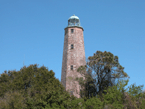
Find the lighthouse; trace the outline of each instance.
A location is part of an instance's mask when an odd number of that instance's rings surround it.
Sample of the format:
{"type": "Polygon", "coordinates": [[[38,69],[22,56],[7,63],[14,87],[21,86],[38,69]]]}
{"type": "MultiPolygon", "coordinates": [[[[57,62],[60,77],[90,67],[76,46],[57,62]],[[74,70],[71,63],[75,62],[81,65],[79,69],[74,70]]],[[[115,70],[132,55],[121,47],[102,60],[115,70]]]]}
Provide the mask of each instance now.
{"type": "Polygon", "coordinates": [[[73,15],[68,20],[68,26],[63,30],[65,30],[64,34],[64,38],[63,55],[62,65],[61,78],[61,82],[63,86],[64,86],[66,91],[67,91],[72,95],[77,96],[75,97],[80,98],[80,91],[81,87],[77,81],[75,81],[76,76],[77,77],[81,77],[85,78],[76,70],[81,66],[82,66],[86,65],[85,54],[84,44],[84,40],[83,31],[84,31],[83,26],[82,28],[80,24],[80,20],[77,16],[73,15]]]}

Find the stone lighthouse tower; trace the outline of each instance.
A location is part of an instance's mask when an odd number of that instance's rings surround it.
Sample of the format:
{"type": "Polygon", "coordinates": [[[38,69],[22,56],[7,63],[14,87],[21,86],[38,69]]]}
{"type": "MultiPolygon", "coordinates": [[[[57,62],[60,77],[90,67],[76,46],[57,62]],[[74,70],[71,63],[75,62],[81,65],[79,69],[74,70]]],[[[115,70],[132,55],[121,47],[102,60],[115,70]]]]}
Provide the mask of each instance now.
{"type": "Polygon", "coordinates": [[[73,80],[77,77],[82,77],[84,78],[81,74],[77,72],[77,70],[81,65],[85,65],[86,64],[85,57],[84,42],[83,33],[84,29],[81,27],[79,18],[77,16],[73,15],[68,20],[68,25],[65,29],[65,34],[63,50],[63,58],[62,67],[61,78],[61,82],[67,91],[72,95],[72,94],[78,98],[80,98],[80,87],[78,82],[73,80]]]}

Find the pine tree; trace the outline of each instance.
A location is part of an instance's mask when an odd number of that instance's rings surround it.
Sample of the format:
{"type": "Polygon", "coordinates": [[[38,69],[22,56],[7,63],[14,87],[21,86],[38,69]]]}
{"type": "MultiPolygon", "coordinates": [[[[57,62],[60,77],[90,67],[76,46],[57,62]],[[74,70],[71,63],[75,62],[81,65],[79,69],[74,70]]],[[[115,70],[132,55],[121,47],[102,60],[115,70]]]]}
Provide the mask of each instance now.
{"type": "Polygon", "coordinates": [[[85,76],[85,80],[83,80],[80,78],[76,78],[77,82],[78,80],[79,82],[82,87],[82,89],[81,94],[85,94],[81,96],[88,98],[99,95],[103,95],[101,94],[106,92],[102,91],[107,87],[116,85],[118,80],[121,79],[128,77],[127,73],[124,72],[124,67],[123,67],[119,64],[119,60],[118,57],[113,55],[112,53],[104,51],[105,52],[98,51],[92,56],[88,57],[88,60],[85,66],[80,66],[77,71],[84,75],[85,76]],[[94,96],[91,96],[92,95],[94,96]]]}

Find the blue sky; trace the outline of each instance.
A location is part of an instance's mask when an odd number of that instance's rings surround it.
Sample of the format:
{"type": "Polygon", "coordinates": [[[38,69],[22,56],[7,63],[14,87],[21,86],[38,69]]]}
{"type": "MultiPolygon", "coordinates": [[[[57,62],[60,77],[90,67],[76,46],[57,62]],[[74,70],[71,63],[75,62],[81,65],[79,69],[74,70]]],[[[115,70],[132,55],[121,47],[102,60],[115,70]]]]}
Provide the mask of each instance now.
{"type": "Polygon", "coordinates": [[[145,78],[145,41],[145,0],[88,0],[51,0],[0,0],[0,74],[4,72],[4,70],[20,70],[23,66],[23,61],[25,66],[29,66],[31,64],[37,64],[46,66],[49,70],[53,70],[55,73],[55,77],[61,80],[61,72],[63,51],[64,35],[64,29],[67,25],[68,18],[74,14],[80,18],[81,25],[84,29],[84,36],[85,52],[86,58],[93,55],[97,50],[102,51],[108,51],[119,57],[119,61],[122,66],[125,67],[125,71],[130,77],[128,86],[134,83],[138,86],[139,85],[144,85],[145,81],[144,76],[145,78]]]}

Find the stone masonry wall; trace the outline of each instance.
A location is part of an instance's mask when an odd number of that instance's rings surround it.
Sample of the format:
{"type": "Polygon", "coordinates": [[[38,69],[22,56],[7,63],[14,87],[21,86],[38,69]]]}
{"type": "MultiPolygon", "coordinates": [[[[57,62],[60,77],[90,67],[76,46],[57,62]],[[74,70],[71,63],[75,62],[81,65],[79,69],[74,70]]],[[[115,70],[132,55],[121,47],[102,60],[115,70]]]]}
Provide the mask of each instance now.
{"type": "Polygon", "coordinates": [[[78,27],[67,27],[65,30],[65,35],[63,51],[63,57],[62,68],[61,79],[61,83],[62,83],[68,92],[72,91],[73,95],[79,98],[80,97],[79,93],[80,91],[80,87],[78,82],[73,80],[74,79],[77,77],[82,77],[82,75],[81,74],[77,72],[77,68],[82,65],[85,65],[86,63],[85,58],[84,41],[83,33],[83,29],[78,27]],[[71,44],[73,44],[74,48],[72,50],[71,48],[71,44]],[[74,29],[74,32],[72,33],[71,34],[71,29],[74,29]],[[73,65],[73,70],[71,70],[71,65],[73,65]]]}

